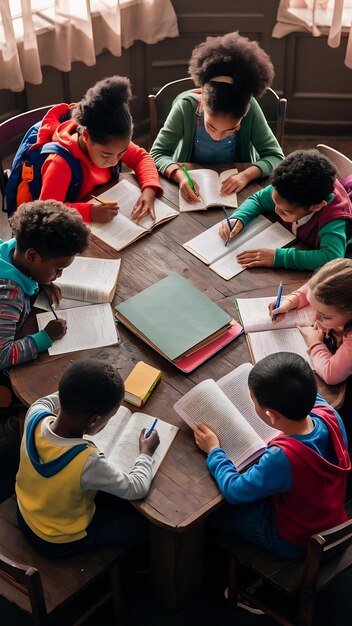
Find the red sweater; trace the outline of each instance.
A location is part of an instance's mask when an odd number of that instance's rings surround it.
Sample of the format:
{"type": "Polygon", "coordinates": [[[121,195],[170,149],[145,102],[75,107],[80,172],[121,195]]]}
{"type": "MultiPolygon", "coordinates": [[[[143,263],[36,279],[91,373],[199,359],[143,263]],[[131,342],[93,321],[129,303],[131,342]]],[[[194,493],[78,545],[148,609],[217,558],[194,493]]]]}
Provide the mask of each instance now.
{"type": "MultiPolygon", "coordinates": [[[[77,142],[78,136],[76,131],[78,124],[71,120],[58,124],[58,119],[75,105],[59,104],[52,108],[46,115],[38,135],[38,143],[57,141],[77,158],[82,168],[83,180],[76,202],[68,205],[78,209],[85,222],[91,222],[90,216],[91,202],[79,202],[82,198],[93,191],[94,187],[106,184],[111,180],[113,168],[100,168],[94,165],[82,152],[77,142]]],[[[42,167],[42,187],[39,199],[55,199],[65,202],[67,192],[71,179],[71,170],[67,162],[60,155],[52,154],[45,161],[42,167]]],[[[156,167],[152,158],[147,151],[131,142],[123,157],[122,162],[135,172],[142,191],[148,187],[152,188],[158,197],[163,193],[156,167]]]]}
{"type": "Polygon", "coordinates": [[[297,545],[306,546],[311,535],[322,530],[331,528],[347,520],[347,516],[343,506],[346,490],[346,479],[351,467],[349,456],[337,421],[330,407],[323,405],[316,405],[313,412],[327,425],[336,455],[336,464],[331,463],[308,446],[292,437],[280,435],[269,443],[282,449],[289,460],[292,472],[292,487],[290,491],[272,496],[278,532],[283,539],[297,545]]]}

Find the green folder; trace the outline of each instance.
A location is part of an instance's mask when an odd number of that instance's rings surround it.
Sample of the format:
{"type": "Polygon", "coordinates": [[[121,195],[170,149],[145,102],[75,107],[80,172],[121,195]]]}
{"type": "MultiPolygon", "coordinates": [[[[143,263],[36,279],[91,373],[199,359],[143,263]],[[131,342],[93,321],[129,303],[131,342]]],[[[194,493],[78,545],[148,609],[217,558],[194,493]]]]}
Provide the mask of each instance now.
{"type": "Polygon", "coordinates": [[[133,326],[170,360],[174,361],[201,342],[207,339],[222,328],[226,329],[233,318],[210,300],[189,282],[179,274],[174,273],[117,306],[118,317],[122,322],[126,321],[133,326]]]}

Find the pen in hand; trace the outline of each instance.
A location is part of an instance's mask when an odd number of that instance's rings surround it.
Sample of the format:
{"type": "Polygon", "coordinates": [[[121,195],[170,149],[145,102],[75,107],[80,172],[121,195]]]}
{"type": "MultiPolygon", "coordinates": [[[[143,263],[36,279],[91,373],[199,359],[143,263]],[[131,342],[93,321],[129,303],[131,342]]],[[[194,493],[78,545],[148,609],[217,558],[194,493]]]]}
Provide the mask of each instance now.
{"type": "MultiPolygon", "coordinates": [[[[282,280],[279,285],[277,296],[275,304],[274,311],[280,307],[281,300],[283,288],[283,285],[282,280]]],[[[277,317],[277,315],[273,314],[272,317],[272,321],[275,321],[277,317]]]]}
{"type": "Polygon", "coordinates": [[[111,201],[102,199],[92,194],[91,193],[91,197],[96,200],[100,203],[104,205],[110,206],[109,205],[113,206],[118,205],[118,202],[116,201],[111,201]]]}
{"type": "MultiPolygon", "coordinates": [[[[236,219],[234,222],[233,226],[231,226],[231,223],[224,205],[223,207],[222,207],[225,214],[225,215],[229,230],[229,236],[231,232],[235,227],[236,225],[238,220],[236,219]]],[[[225,243],[225,248],[228,244],[230,239],[230,235],[225,243]]]]}
{"type": "Polygon", "coordinates": [[[193,181],[186,167],[184,166],[183,165],[182,169],[186,175],[188,180],[188,182],[190,186],[191,190],[195,192],[195,186],[193,181]]]}
{"type": "Polygon", "coordinates": [[[56,320],[58,320],[58,317],[53,305],[53,304],[48,295],[47,294],[47,298],[49,306],[56,320]]]}
{"type": "Polygon", "coordinates": [[[155,418],[152,424],[148,430],[145,434],[145,439],[150,437],[157,423],[158,419],[159,418],[155,418]]]}

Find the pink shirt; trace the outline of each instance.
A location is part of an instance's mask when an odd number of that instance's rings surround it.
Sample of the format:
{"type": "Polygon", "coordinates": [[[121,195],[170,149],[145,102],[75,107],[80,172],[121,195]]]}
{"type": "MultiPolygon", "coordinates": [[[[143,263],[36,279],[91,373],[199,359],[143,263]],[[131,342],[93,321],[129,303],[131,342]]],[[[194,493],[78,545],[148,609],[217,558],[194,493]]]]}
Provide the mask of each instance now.
{"type": "MultiPolygon", "coordinates": [[[[314,369],[317,373],[326,383],[331,385],[338,384],[346,380],[352,373],[352,332],[345,332],[334,329],[334,334],[337,340],[337,350],[333,355],[324,343],[320,343],[307,350],[312,362],[314,369]]],[[[308,282],[299,289],[293,293],[297,296],[299,300],[297,309],[309,305],[307,298],[308,282]]]]}

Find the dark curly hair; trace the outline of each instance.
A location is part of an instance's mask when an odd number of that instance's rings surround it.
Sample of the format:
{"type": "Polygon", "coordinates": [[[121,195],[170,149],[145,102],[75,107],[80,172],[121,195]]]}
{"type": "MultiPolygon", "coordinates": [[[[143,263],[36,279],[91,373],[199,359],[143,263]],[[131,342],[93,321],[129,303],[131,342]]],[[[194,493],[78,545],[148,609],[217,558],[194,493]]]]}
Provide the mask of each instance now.
{"type": "Polygon", "coordinates": [[[133,126],[132,118],[129,109],[128,103],[131,97],[131,93],[130,82],[128,78],[117,76],[114,76],[104,79],[98,82],[86,92],[82,99],[72,110],[72,118],[76,120],[81,126],[86,128],[93,142],[104,144],[108,142],[111,137],[125,137],[132,134],[133,126]]]}
{"type": "Polygon", "coordinates": [[[274,77],[274,69],[269,57],[260,47],[258,43],[241,36],[237,31],[218,37],[208,37],[205,42],[201,43],[193,50],[189,66],[189,73],[196,85],[203,88],[202,98],[205,106],[212,114],[224,113],[230,114],[238,120],[246,113],[251,97],[258,97],[271,85],[274,77]],[[218,76],[228,76],[234,79],[234,84],[212,82],[212,78],[218,76]]]}
{"type": "Polygon", "coordinates": [[[59,383],[59,397],[61,408],[65,411],[74,416],[84,416],[88,417],[96,414],[104,416],[120,405],[124,398],[125,389],[124,384],[117,369],[110,364],[94,358],[88,358],[74,363],[66,369],[59,383]]]}
{"type": "Polygon", "coordinates": [[[288,352],[280,352],[269,355],[258,361],[250,372],[248,380],[248,387],[253,393],[261,408],[278,411],[288,419],[296,421],[304,420],[313,408],[317,392],[317,383],[313,372],[308,363],[299,355],[288,352]]]}
{"type": "Polygon", "coordinates": [[[10,222],[11,227],[16,240],[19,251],[23,253],[29,248],[35,249],[42,258],[56,258],[64,256],[72,256],[85,251],[89,244],[90,232],[77,211],[64,205],[62,202],[54,200],[34,200],[36,201],[20,204],[10,222]]]}
{"type": "Polygon", "coordinates": [[[280,163],[273,171],[271,175],[271,183],[283,199],[292,204],[307,209],[311,206],[328,199],[329,195],[333,192],[336,175],[336,167],[330,162],[328,158],[315,149],[309,150],[298,150],[293,152],[280,163]]]}

